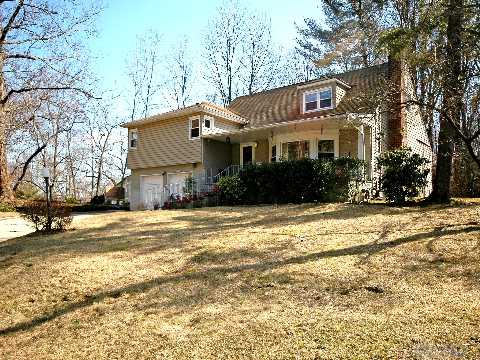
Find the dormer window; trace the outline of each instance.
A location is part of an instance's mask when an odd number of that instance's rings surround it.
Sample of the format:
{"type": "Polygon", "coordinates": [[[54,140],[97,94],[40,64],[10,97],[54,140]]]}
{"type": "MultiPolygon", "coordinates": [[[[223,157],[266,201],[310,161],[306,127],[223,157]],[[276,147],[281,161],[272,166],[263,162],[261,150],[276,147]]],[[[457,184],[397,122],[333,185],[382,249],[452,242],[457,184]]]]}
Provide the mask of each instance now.
{"type": "Polygon", "coordinates": [[[304,106],[303,108],[305,113],[317,111],[324,109],[332,109],[332,88],[325,88],[319,90],[311,91],[304,93],[304,106]]]}

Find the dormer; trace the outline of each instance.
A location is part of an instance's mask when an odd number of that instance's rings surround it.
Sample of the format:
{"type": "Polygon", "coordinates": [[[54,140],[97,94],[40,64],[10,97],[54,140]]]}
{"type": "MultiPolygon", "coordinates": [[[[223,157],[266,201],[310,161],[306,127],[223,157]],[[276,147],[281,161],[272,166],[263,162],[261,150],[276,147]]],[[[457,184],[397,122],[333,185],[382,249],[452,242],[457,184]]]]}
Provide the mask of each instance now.
{"type": "Polygon", "coordinates": [[[349,85],[335,78],[330,79],[323,79],[298,86],[298,90],[300,94],[301,104],[301,112],[304,114],[319,112],[326,110],[334,109],[339,103],[346,92],[350,87],[349,85]]]}

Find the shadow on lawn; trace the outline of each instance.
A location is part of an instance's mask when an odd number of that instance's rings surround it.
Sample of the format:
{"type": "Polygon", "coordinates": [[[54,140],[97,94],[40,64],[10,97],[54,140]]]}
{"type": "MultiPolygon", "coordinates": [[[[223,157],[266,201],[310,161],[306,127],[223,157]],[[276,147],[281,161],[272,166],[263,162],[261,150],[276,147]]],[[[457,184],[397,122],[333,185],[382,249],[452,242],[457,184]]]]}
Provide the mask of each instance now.
{"type": "MultiPolygon", "coordinates": [[[[77,302],[72,303],[30,320],[0,330],[0,335],[5,336],[20,331],[28,330],[76,310],[84,308],[103,301],[107,298],[117,298],[124,294],[138,294],[169,284],[178,284],[189,281],[205,282],[197,288],[206,289],[202,295],[206,297],[209,292],[214,291],[208,285],[218,285],[218,281],[229,282],[227,275],[244,273],[249,271],[266,272],[290,265],[303,264],[323,259],[365,254],[371,256],[379,252],[405,244],[442,236],[449,236],[480,231],[480,226],[471,226],[460,229],[437,229],[389,241],[378,243],[359,245],[341,249],[324,251],[303,255],[274,260],[266,260],[249,264],[230,266],[217,266],[201,270],[157,277],[148,281],[144,281],[108,291],[100,292],[77,302]]],[[[175,304],[182,303],[191,305],[194,301],[198,302],[201,297],[197,294],[193,296],[187,296],[182,299],[176,299],[175,304]]],[[[263,274],[256,274],[257,278],[263,274]]],[[[196,261],[203,262],[201,258],[196,261]]],[[[249,254],[255,256],[259,254],[249,254]]]]}
{"type": "MultiPolygon", "coordinates": [[[[104,253],[128,250],[140,255],[182,247],[191,240],[228,232],[243,231],[259,228],[257,232],[290,225],[300,225],[329,220],[346,220],[380,214],[387,214],[392,216],[418,212],[419,219],[427,212],[450,207],[442,206],[396,208],[378,204],[362,205],[340,204],[300,204],[302,205],[221,207],[176,211],[168,222],[162,221],[144,224],[125,216],[114,220],[102,227],[75,231],[49,236],[27,236],[10,240],[0,244],[0,268],[8,267],[14,257],[24,254],[30,258],[49,256],[59,254],[69,254],[73,256],[80,254],[104,253]],[[117,231],[121,234],[109,235],[109,231],[117,231]],[[181,227],[176,227],[176,223],[186,223],[181,227]]],[[[358,234],[358,231],[352,232],[347,231],[337,234],[358,234]]],[[[379,233],[376,229],[364,233],[379,233]]],[[[278,232],[271,235],[288,235],[278,232]]],[[[328,234],[316,233],[315,236],[328,234]]]]}

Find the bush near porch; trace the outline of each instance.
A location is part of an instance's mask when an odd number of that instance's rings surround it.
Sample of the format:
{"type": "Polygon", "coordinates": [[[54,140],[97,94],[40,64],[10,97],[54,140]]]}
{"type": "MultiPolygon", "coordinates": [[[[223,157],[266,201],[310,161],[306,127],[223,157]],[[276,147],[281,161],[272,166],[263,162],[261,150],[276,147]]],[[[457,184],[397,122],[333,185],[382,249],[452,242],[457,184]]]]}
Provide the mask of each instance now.
{"type": "Polygon", "coordinates": [[[241,170],[238,176],[222,178],[218,184],[221,202],[225,204],[261,204],[284,203],[325,202],[344,200],[348,198],[350,187],[354,180],[360,179],[364,162],[360,160],[349,158],[339,158],[330,161],[306,159],[254,165],[247,166],[241,170]]]}

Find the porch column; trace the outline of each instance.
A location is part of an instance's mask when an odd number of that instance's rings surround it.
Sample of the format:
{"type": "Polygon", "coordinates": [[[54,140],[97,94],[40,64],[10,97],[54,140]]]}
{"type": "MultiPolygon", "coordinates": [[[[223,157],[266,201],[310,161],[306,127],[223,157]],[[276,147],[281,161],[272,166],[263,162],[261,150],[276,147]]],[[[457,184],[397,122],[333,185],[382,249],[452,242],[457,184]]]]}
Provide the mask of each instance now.
{"type": "Polygon", "coordinates": [[[357,155],[358,159],[363,160],[365,160],[365,132],[364,125],[360,125],[360,126],[358,129],[358,140],[357,142],[358,146],[357,155]]]}

